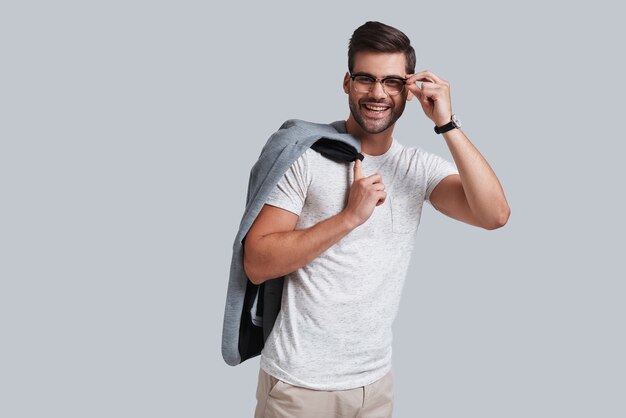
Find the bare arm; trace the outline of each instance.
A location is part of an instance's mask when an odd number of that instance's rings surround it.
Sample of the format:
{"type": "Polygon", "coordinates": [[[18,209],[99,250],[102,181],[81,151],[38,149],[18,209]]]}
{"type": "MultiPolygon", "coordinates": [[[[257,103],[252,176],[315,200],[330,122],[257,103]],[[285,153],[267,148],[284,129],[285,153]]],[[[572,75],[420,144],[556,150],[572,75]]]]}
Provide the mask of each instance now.
{"type": "Polygon", "coordinates": [[[256,284],[290,273],[307,264],[355,228],[345,213],[341,212],[309,228],[300,230],[293,230],[299,216],[284,209],[265,204],[245,238],[244,247],[244,268],[251,281],[256,284]]]}
{"type": "Polygon", "coordinates": [[[354,166],[354,181],[351,187],[347,205],[341,212],[306,229],[294,230],[299,216],[284,209],[265,204],[244,239],[244,250],[243,263],[246,274],[253,283],[260,284],[267,280],[282,276],[306,265],[370,217],[375,207],[385,202],[386,194],[381,176],[377,173],[363,178],[359,159],[354,166]]]}
{"type": "Polygon", "coordinates": [[[441,212],[455,219],[491,230],[505,225],[510,215],[510,209],[506,200],[503,189],[495,173],[481,154],[460,129],[454,129],[443,134],[459,171],[459,175],[448,176],[438,184],[431,193],[430,200],[434,207],[441,212]]]}
{"type": "MultiPolygon", "coordinates": [[[[460,175],[451,175],[442,180],[431,193],[430,201],[437,210],[455,219],[487,229],[496,229],[506,224],[510,215],[510,210],[501,185],[497,177],[485,159],[460,129],[453,129],[443,134],[458,169],[460,175]]],[[[452,113],[450,91],[450,83],[427,70],[407,76],[406,86],[410,92],[406,99],[410,101],[414,94],[418,99],[426,115],[439,127],[451,120],[452,113]],[[417,81],[422,81],[422,87],[417,86],[417,81]]]]}

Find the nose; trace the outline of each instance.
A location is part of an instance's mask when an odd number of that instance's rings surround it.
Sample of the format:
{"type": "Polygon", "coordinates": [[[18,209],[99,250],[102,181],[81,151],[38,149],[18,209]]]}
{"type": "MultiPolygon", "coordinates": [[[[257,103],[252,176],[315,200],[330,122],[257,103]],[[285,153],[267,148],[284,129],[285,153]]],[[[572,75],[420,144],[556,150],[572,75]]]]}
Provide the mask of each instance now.
{"type": "Polygon", "coordinates": [[[383,98],[387,96],[387,95],[383,88],[382,82],[378,81],[376,81],[372,87],[372,88],[369,94],[375,98],[383,98]]]}

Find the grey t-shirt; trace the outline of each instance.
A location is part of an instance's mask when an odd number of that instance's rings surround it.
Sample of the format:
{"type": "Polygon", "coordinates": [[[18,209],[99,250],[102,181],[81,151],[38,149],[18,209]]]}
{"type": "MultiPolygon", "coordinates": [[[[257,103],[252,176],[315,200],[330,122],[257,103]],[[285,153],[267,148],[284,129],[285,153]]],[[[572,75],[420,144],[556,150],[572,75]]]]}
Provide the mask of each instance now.
{"type": "MultiPolygon", "coordinates": [[[[379,172],[387,192],[386,202],[376,208],[368,220],[345,236],[305,266],[285,276],[281,309],[261,354],[260,367],[269,374],[292,385],[319,390],[345,390],[367,385],[381,378],[391,369],[392,347],[392,324],[397,312],[423,205],[438,182],[447,176],[458,172],[453,163],[418,148],[405,147],[394,139],[388,151],[380,156],[365,155],[362,165],[364,177],[379,172]]],[[[353,178],[353,163],[337,163],[309,148],[290,167],[266,200],[266,204],[279,207],[299,215],[295,229],[306,229],[342,211],[346,205],[353,178]]]]}

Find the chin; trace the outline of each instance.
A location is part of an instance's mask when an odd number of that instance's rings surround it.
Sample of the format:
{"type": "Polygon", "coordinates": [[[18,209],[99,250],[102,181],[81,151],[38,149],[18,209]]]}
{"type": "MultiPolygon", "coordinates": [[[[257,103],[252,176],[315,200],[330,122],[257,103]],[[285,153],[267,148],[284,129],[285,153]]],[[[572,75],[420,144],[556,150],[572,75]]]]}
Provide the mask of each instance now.
{"type": "Polygon", "coordinates": [[[357,124],[365,133],[370,134],[378,134],[384,132],[389,129],[392,128],[401,115],[403,110],[399,113],[392,114],[392,117],[387,119],[376,122],[369,122],[369,120],[361,115],[358,111],[354,111],[356,106],[349,106],[354,120],[357,124]]]}
{"type": "Polygon", "coordinates": [[[369,129],[365,127],[361,126],[362,129],[369,134],[376,134],[381,133],[389,129],[390,126],[388,126],[381,128],[375,128],[369,129]]]}
{"type": "Polygon", "coordinates": [[[387,130],[394,125],[395,121],[386,120],[379,123],[367,123],[363,118],[359,117],[360,118],[355,118],[356,122],[360,126],[362,130],[370,134],[376,134],[381,133],[387,130]]]}

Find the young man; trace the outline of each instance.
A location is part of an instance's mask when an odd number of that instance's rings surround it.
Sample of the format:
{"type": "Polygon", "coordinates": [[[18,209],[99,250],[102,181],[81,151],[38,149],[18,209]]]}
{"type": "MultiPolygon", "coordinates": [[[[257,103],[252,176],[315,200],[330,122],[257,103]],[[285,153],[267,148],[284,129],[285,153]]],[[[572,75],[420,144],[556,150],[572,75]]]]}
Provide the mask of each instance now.
{"type": "Polygon", "coordinates": [[[415,73],[415,52],[404,32],[378,22],[368,22],[355,30],[350,40],[348,71],[344,76],[343,87],[348,97],[350,114],[342,129],[360,140],[363,159],[350,163],[335,162],[310,149],[297,159],[276,186],[248,232],[244,245],[244,268],[249,279],[256,284],[284,275],[285,279],[280,313],[262,351],[257,392],[256,417],[372,417],[391,417],[393,403],[393,386],[391,373],[392,323],[396,315],[424,200],[428,200],[437,210],[454,219],[486,229],[499,228],[507,222],[510,211],[498,179],[486,161],[461,130],[452,112],[449,83],[428,70],[415,73]],[[395,124],[414,95],[429,119],[440,128],[456,164],[416,147],[404,147],[392,135],[395,124]]]}

